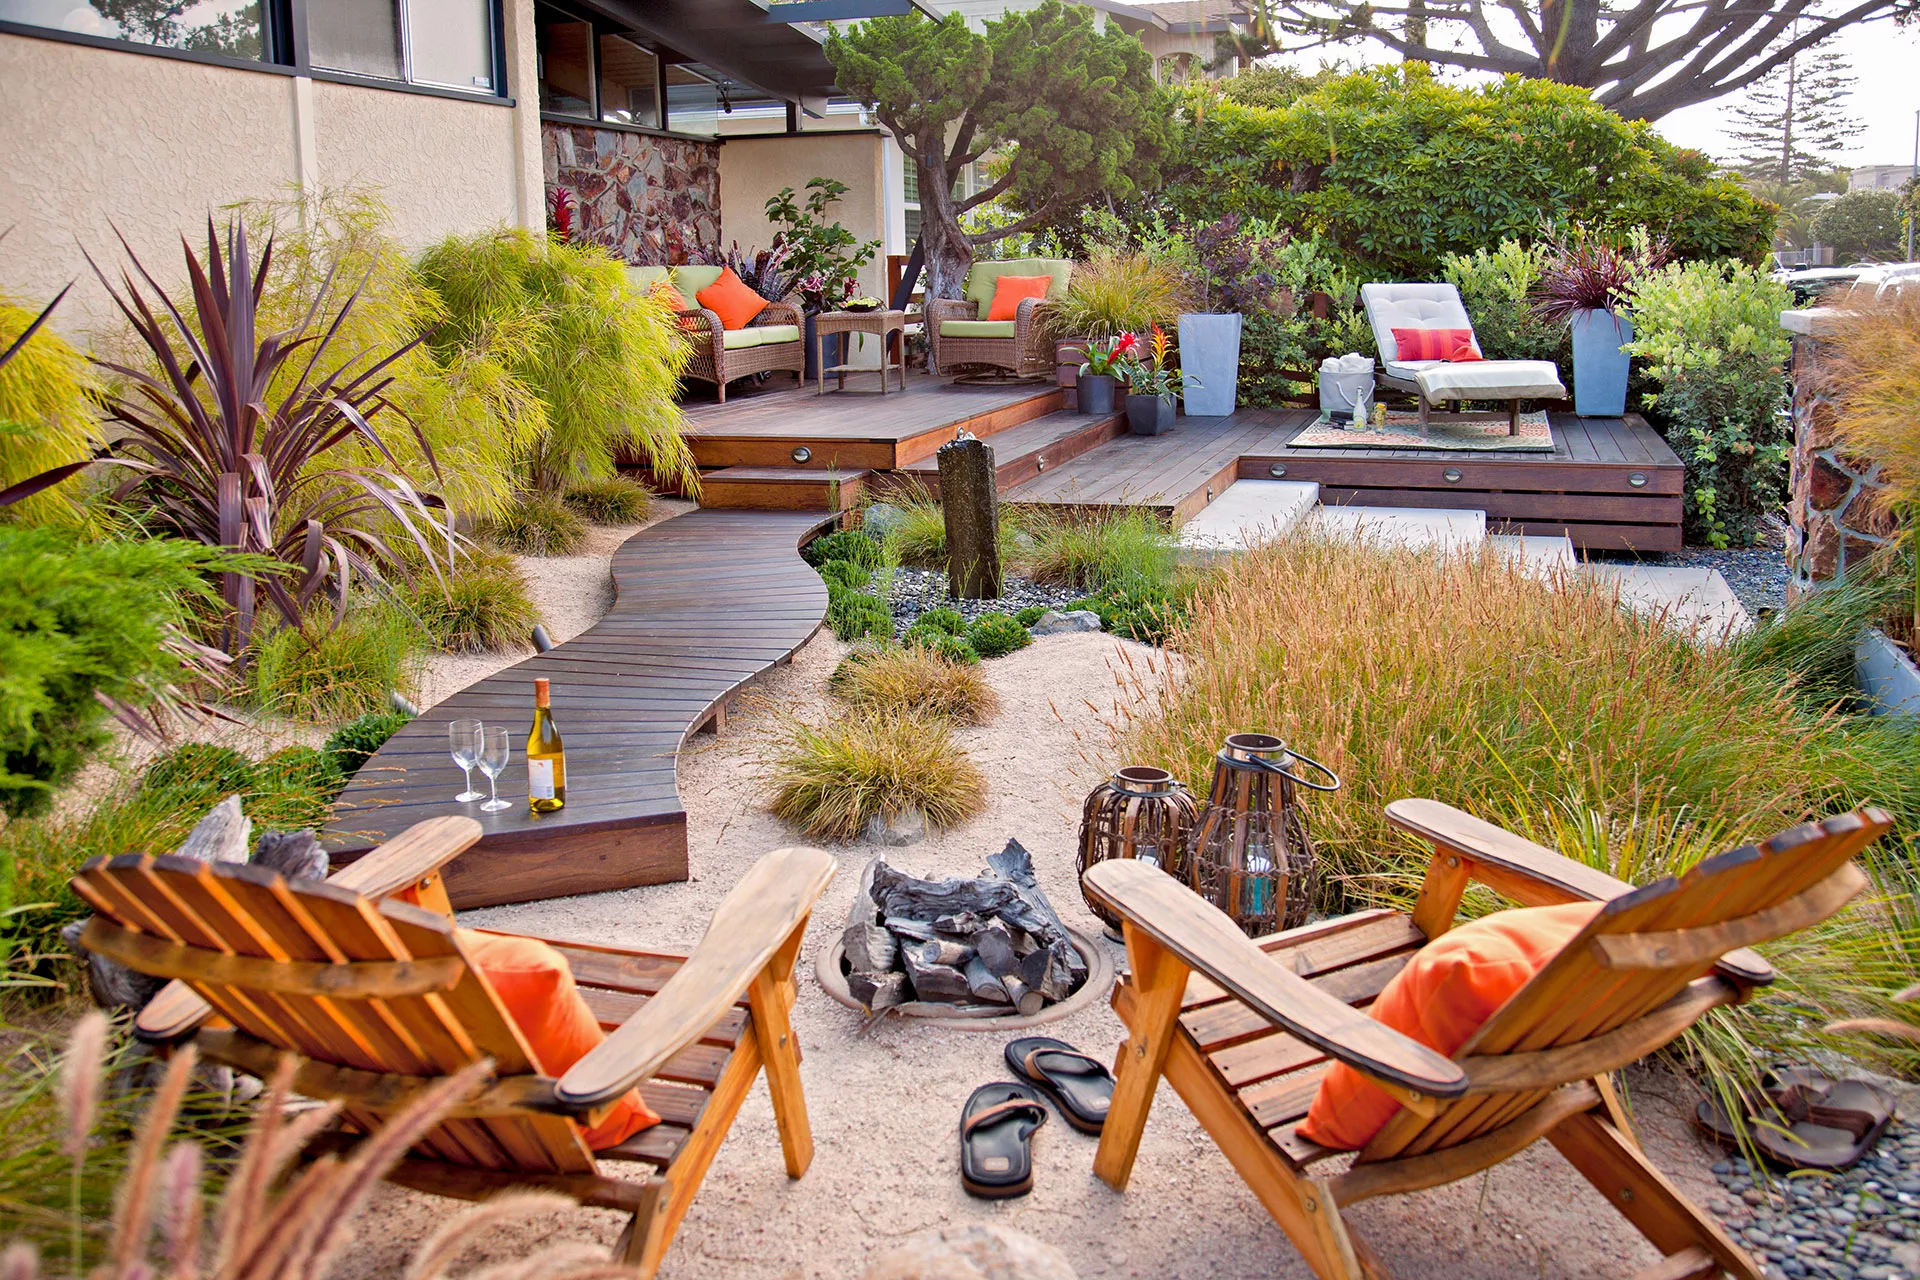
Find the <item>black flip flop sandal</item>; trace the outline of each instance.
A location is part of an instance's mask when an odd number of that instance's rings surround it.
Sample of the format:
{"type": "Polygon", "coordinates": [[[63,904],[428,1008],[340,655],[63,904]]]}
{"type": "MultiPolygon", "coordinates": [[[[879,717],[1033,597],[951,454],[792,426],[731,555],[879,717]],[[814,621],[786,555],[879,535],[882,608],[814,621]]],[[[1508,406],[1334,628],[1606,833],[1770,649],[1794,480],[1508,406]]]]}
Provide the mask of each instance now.
{"type": "Polygon", "coordinates": [[[961,1179],[965,1190],[976,1197],[991,1199],[1013,1198],[1030,1192],[1033,1182],[1031,1135],[1048,1120],[1047,1108],[1032,1090],[1018,1083],[996,1082],[978,1087],[965,1102],[959,1130],[961,1179]]]}
{"type": "MultiPolygon", "coordinates": [[[[1893,1100],[1876,1086],[1861,1081],[1832,1079],[1810,1067],[1782,1067],[1769,1074],[1761,1097],[1746,1099],[1744,1121],[1752,1144],[1772,1163],[1791,1169],[1838,1171],[1852,1167],[1869,1152],[1894,1117],[1893,1100]]],[[[1734,1127],[1718,1099],[1708,1099],[1696,1107],[1696,1121],[1724,1143],[1735,1143],[1734,1127]]]]}
{"type": "Polygon", "coordinates": [[[1007,1044],[1003,1053],[1011,1071],[1046,1094],[1070,1125],[1083,1133],[1100,1135],[1112,1101],[1115,1079],[1105,1065],[1061,1041],[1044,1037],[1023,1037],[1007,1044]]]}

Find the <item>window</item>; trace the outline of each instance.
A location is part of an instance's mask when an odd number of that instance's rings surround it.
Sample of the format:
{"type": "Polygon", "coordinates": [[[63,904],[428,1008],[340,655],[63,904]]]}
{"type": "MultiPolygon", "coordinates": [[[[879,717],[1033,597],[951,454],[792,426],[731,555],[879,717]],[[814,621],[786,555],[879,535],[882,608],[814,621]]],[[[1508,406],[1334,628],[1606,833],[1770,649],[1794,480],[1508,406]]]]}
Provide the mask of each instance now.
{"type": "Polygon", "coordinates": [[[417,84],[493,93],[495,84],[492,0],[328,0],[306,6],[310,58],[316,67],[417,84]]]}
{"type": "Polygon", "coordinates": [[[720,87],[715,81],[684,64],[666,66],[664,77],[669,128],[675,132],[710,136],[717,135],[721,103],[720,87]]]}
{"type": "Polygon", "coordinates": [[[660,74],[657,56],[622,34],[606,34],[599,37],[599,118],[608,122],[651,127],[660,126],[660,74]]]}
{"type": "Polygon", "coordinates": [[[0,0],[0,20],[47,28],[53,31],[121,40],[136,44],[256,61],[264,59],[270,48],[266,21],[259,0],[202,0],[194,5],[102,1],[92,5],[79,0],[0,0]]]}
{"type": "Polygon", "coordinates": [[[593,28],[591,24],[560,13],[542,4],[535,11],[541,110],[590,118],[594,117],[592,59],[593,28]]]}

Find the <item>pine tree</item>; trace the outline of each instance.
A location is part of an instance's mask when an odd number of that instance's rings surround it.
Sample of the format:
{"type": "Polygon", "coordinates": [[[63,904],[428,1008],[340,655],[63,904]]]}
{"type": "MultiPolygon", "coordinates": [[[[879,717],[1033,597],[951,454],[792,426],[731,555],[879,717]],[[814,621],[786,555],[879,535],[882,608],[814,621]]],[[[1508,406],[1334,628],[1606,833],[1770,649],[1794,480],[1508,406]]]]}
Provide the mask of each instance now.
{"type": "Polygon", "coordinates": [[[1793,57],[1757,85],[1730,112],[1734,122],[1727,134],[1741,149],[1736,158],[1737,167],[1753,181],[1779,187],[1819,181],[1838,167],[1837,156],[1865,127],[1844,108],[1856,80],[1838,53],[1817,51],[1793,57]]]}

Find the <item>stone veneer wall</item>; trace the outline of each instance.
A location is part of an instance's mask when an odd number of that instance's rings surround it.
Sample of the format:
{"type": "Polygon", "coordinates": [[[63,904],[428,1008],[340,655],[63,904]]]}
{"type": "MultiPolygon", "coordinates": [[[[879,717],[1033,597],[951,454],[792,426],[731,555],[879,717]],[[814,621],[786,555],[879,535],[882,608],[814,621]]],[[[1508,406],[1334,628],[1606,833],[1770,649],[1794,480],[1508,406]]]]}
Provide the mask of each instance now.
{"type": "Polygon", "coordinates": [[[1797,333],[1793,340],[1793,408],[1794,445],[1791,462],[1790,528],[1787,554],[1794,591],[1803,591],[1839,575],[1887,543],[1894,531],[1894,520],[1874,505],[1873,495],[1881,489],[1876,462],[1846,453],[1833,439],[1837,410],[1820,385],[1821,339],[1813,335],[1797,333]]]}
{"type": "Polygon", "coordinates": [[[580,235],[608,247],[629,262],[650,265],[684,264],[696,249],[721,244],[720,143],[686,140],[591,126],[541,122],[544,178],[549,193],[560,186],[577,198],[580,235]]]}

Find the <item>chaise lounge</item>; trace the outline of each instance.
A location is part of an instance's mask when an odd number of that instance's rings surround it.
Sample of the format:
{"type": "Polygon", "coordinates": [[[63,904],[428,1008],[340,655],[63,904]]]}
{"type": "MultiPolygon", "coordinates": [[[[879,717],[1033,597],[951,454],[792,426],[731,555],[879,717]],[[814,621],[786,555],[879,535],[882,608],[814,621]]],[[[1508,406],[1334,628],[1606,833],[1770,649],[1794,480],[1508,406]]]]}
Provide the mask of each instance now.
{"type": "Polygon", "coordinates": [[[1392,389],[1417,396],[1422,435],[1433,421],[1477,422],[1507,420],[1510,435],[1518,435],[1521,400],[1564,400],[1568,394],[1552,361],[1486,360],[1480,357],[1477,340],[1470,337],[1468,360],[1403,359],[1394,330],[1463,330],[1472,335],[1472,324],[1455,286],[1444,283],[1363,284],[1361,295],[1380,355],[1378,382],[1392,389]],[[1508,401],[1506,414],[1480,412],[1444,414],[1435,419],[1431,406],[1443,401],[1508,401]]]}

